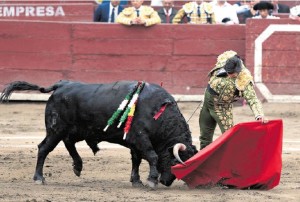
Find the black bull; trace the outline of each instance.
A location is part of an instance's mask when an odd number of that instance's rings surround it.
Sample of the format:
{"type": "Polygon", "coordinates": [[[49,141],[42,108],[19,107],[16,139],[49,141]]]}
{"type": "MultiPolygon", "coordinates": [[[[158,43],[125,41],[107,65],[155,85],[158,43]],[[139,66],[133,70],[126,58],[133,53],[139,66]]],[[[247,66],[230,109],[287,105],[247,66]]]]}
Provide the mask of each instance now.
{"type": "Polygon", "coordinates": [[[0,101],[7,100],[13,91],[32,90],[36,90],[44,93],[48,93],[54,91],[48,100],[45,111],[46,137],[38,146],[38,152],[36,168],[34,176],[34,180],[38,183],[44,183],[43,170],[44,162],[47,156],[58,144],[62,140],[64,144],[73,160],[73,171],[78,177],[83,169],[82,160],[77,151],[75,145],[76,142],[85,140],[95,154],[99,149],[97,144],[102,141],[123,145],[131,150],[132,168],[131,176],[130,180],[133,186],[143,186],[139,174],[139,169],[142,159],[145,159],[149,164],[150,169],[148,179],[148,184],[152,187],[156,187],[159,181],[166,186],[170,186],[176,178],[171,172],[171,166],[186,160],[191,157],[197,152],[196,147],[192,143],[191,132],[174,99],[168,92],[158,85],[146,83],[143,88],[139,97],[130,131],[127,135],[125,140],[123,140],[123,126],[117,129],[118,120],[105,131],[103,130],[106,126],[108,121],[128,93],[133,90],[138,82],[131,81],[121,81],[109,84],[85,84],[77,82],[61,81],[47,88],[42,87],[22,81],[17,81],[8,85],[1,94],[0,101]],[[164,111],[157,120],[153,118],[163,105],[167,105],[164,111]]]}

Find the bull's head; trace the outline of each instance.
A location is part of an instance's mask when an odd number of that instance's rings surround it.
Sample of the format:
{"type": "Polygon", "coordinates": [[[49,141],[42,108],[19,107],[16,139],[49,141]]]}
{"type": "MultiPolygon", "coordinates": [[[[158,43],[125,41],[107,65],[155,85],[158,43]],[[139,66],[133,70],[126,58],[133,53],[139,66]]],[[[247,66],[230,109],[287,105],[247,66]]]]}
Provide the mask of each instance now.
{"type": "Polygon", "coordinates": [[[184,161],[188,160],[190,158],[198,152],[195,146],[193,145],[186,145],[181,143],[177,143],[179,144],[175,144],[172,148],[169,149],[168,155],[169,153],[168,158],[160,159],[160,164],[159,169],[161,174],[160,179],[160,183],[161,183],[166,186],[170,186],[176,178],[175,175],[172,174],[171,170],[171,166],[173,166],[179,163],[184,164],[184,161]]]}

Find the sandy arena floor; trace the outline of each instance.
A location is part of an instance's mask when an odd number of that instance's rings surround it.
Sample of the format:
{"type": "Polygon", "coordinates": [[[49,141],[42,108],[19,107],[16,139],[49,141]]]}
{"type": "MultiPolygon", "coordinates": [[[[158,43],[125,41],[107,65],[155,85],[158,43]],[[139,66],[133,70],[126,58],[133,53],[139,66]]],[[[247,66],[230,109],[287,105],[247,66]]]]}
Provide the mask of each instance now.
{"type": "MultiPolygon", "coordinates": [[[[37,150],[37,145],[45,137],[44,116],[45,103],[11,103],[9,104],[0,104],[0,201],[102,201],[221,201],[299,201],[300,197],[300,113],[300,104],[278,104],[264,103],[265,112],[269,119],[283,119],[284,124],[283,161],[283,166],[280,185],[270,191],[244,190],[233,190],[217,188],[205,189],[190,189],[181,181],[175,181],[170,188],[159,185],[157,190],[153,191],[148,188],[133,188],[129,182],[131,167],[130,153],[128,149],[105,143],[100,144],[101,150],[95,157],[85,143],[78,143],[77,148],[84,161],[84,167],[80,177],[76,177],[72,170],[72,161],[62,143],[51,153],[46,160],[44,171],[47,183],[46,185],[36,185],[32,179],[35,169],[37,150]]],[[[187,121],[191,117],[189,124],[196,144],[199,148],[199,131],[198,122],[199,110],[192,116],[199,103],[178,103],[187,121]]],[[[249,107],[237,104],[234,109],[235,123],[245,122],[254,120],[249,107]]],[[[141,177],[145,183],[148,173],[148,164],[143,160],[141,168],[141,177]]],[[[216,130],[216,139],[220,134],[219,130],[216,130]]]]}

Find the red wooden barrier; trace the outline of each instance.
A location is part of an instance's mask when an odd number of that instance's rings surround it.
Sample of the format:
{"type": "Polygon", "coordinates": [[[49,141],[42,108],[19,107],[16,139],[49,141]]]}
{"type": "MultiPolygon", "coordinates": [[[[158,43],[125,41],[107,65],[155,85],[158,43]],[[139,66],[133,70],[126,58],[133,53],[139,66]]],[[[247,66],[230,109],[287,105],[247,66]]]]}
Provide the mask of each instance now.
{"type": "Polygon", "coordinates": [[[128,27],[116,24],[52,22],[8,21],[0,21],[1,36],[0,41],[0,87],[14,80],[25,80],[43,85],[49,85],[61,79],[68,79],[86,82],[109,82],[117,80],[144,80],[159,84],[163,82],[164,87],[172,93],[177,94],[202,94],[207,82],[207,73],[214,66],[217,56],[224,51],[230,49],[238,51],[242,57],[245,57],[245,26],[239,25],[234,26],[208,25],[199,26],[195,25],[159,25],[148,28],[142,27],[128,27]]]}
{"type": "MultiPolygon", "coordinates": [[[[276,31],[272,34],[262,43],[262,82],[268,87],[272,94],[281,95],[300,95],[300,66],[299,62],[300,54],[299,50],[300,44],[300,30],[298,26],[298,30],[288,32],[286,31],[276,31]]],[[[288,26],[294,24],[299,25],[298,21],[288,19],[270,20],[259,20],[259,24],[256,19],[248,19],[246,26],[246,55],[247,65],[254,73],[254,59],[257,52],[255,49],[255,41],[261,34],[264,31],[272,24],[279,25],[286,25],[288,26]]]]}
{"type": "MultiPolygon", "coordinates": [[[[254,42],[270,24],[290,26],[299,22],[288,19],[266,20],[249,19],[246,25],[157,25],[149,28],[141,27],[129,27],[116,24],[111,24],[75,22],[52,22],[4,20],[0,21],[0,90],[7,83],[17,80],[24,80],[43,85],[49,85],[61,79],[66,79],[101,83],[119,80],[144,80],[158,84],[162,82],[165,88],[174,94],[197,95],[202,94],[207,83],[207,73],[214,65],[219,54],[226,50],[236,50],[246,61],[246,65],[255,76],[254,66],[255,50],[254,42]]],[[[290,95],[300,95],[299,63],[298,65],[300,33],[298,25],[296,32],[276,31],[262,43],[262,80],[273,94],[290,95]]]]}

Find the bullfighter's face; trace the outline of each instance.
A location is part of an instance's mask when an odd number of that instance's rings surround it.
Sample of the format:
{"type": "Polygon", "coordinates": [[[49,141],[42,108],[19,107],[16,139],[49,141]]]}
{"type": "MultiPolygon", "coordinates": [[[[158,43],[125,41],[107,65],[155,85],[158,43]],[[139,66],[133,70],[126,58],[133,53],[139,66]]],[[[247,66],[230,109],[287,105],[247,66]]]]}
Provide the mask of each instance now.
{"type": "Polygon", "coordinates": [[[259,10],[259,12],[260,16],[264,19],[265,17],[266,19],[269,14],[269,10],[267,9],[261,9],[263,10],[259,10]]]}
{"type": "Polygon", "coordinates": [[[120,4],[120,0],[111,0],[111,3],[113,6],[114,7],[118,6],[120,4]]]}
{"type": "Polygon", "coordinates": [[[131,0],[132,7],[133,6],[135,9],[139,9],[143,3],[143,0],[131,0]]]}
{"type": "Polygon", "coordinates": [[[162,1],[163,7],[167,10],[168,10],[173,7],[174,3],[173,4],[173,0],[164,0],[162,1]]]}

